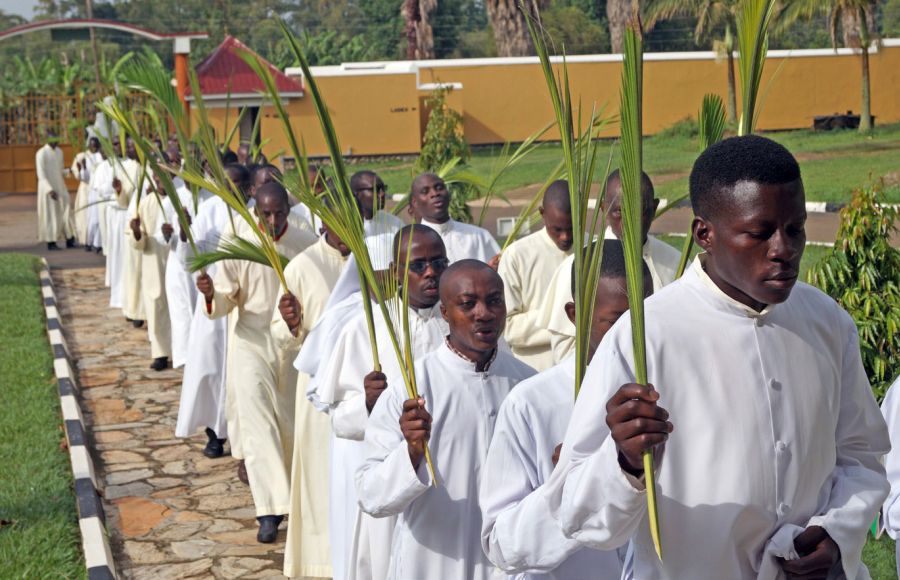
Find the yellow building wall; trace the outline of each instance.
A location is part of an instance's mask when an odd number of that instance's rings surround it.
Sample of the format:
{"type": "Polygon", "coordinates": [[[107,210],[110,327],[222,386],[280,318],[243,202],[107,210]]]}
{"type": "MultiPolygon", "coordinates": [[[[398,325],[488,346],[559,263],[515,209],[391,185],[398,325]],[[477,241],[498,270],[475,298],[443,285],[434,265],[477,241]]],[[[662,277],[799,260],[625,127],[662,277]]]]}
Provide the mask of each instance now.
{"type": "MultiPolygon", "coordinates": [[[[320,76],[317,80],[329,108],[342,149],[346,155],[387,155],[419,152],[426,117],[421,110],[429,93],[416,87],[428,83],[460,83],[464,87],[450,96],[450,105],[464,114],[464,134],[471,145],[522,141],[552,120],[552,110],[540,66],[536,63],[499,63],[445,66],[435,61],[419,64],[418,79],[415,72],[391,74],[355,71],[351,74],[320,76]]],[[[760,130],[811,128],[814,116],[860,110],[861,76],[859,55],[828,54],[811,56],[770,56],[764,70],[761,94],[762,106],[758,126],[760,130]]],[[[649,60],[645,61],[644,133],[653,134],[687,117],[695,118],[705,93],[716,93],[727,99],[727,72],[725,59],[649,60]]],[[[582,104],[585,125],[593,107],[610,117],[618,114],[621,61],[601,62],[570,62],[568,70],[573,98],[582,104]]],[[[900,46],[885,46],[871,56],[872,112],[879,124],[900,122],[900,46]]],[[[309,93],[302,98],[291,100],[287,107],[295,133],[304,139],[308,154],[314,158],[328,154],[309,93]]],[[[262,139],[271,139],[264,152],[272,158],[279,152],[292,157],[274,108],[263,108],[262,139]]],[[[220,135],[224,135],[222,109],[210,109],[210,118],[220,135]]],[[[618,127],[612,123],[601,135],[611,137],[618,135],[618,127]]],[[[548,140],[559,139],[555,129],[544,136],[548,140]]],[[[738,79],[738,105],[740,109],[740,84],[738,79]]],[[[238,115],[232,112],[231,124],[238,115]]]]}

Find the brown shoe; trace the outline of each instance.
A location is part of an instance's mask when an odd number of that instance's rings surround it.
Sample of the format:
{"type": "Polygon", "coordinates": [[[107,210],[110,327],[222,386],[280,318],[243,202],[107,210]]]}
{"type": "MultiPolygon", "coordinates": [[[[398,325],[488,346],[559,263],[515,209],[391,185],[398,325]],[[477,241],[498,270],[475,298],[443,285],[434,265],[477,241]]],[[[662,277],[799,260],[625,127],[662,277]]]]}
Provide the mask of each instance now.
{"type": "Polygon", "coordinates": [[[237,471],[238,478],[243,484],[249,485],[249,481],[245,464],[245,460],[240,460],[237,471]]]}

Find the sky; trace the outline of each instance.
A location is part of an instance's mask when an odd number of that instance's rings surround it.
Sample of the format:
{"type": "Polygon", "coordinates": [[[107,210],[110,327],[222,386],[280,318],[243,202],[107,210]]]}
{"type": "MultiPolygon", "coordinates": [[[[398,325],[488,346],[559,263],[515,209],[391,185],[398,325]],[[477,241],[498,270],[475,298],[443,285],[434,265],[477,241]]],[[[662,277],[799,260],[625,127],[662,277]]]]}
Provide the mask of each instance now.
{"type": "Polygon", "coordinates": [[[0,10],[9,14],[14,14],[22,16],[27,19],[31,18],[38,3],[38,0],[0,0],[0,10]]]}

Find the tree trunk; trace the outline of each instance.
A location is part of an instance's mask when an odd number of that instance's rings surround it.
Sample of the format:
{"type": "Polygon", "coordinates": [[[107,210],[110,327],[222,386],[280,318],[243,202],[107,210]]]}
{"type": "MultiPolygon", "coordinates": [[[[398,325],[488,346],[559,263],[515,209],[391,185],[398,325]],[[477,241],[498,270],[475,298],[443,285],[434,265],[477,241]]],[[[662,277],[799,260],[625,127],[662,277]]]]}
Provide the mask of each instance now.
{"type": "Polygon", "coordinates": [[[404,30],[407,41],[407,60],[413,60],[434,59],[434,50],[433,31],[428,18],[437,6],[437,0],[404,0],[401,9],[401,14],[404,20],[404,30]]]}
{"type": "Polygon", "coordinates": [[[734,124],[737,122],[737,118],[736,111],[737,107],[736,100],[736,87],[734,61],[733,47],[729,46],[727,49],[728,97],[727,119],[729,123],[734,124]]]}
{"type": "MultiPolygon", "coordinates": [[[[502,57],[517,56],[529,56],[534,55],[534,48],[529,34],[525,17],[519,9],[517,0],[487,0],[486,7],[489,19],[493,30],[498,56],[502,57]]],[[[539,15],[540,10],[547,6],[548,0],[527,0],[526,5],[533,14],[539,15]]]]}
{"type": "Polygon", "coordinates": [[[606,11],[608,22],[612,53],[623,53],[624,36],[627,23],[633,12],[633,4],[632,0],[607,0],[606,5],[606,11]]]}
{"type": "MultiPolygon", "coordinates": [[[[90,40],[94,65],[95,79],[96,85],[95,92],[99,95],[101,91],[101,77],[99,59],[99,54],[94,26],[89,27],[90,40]]],[[[86,16],[87,19],[93,19],[92,0],[85,0],[86,16]]]]}

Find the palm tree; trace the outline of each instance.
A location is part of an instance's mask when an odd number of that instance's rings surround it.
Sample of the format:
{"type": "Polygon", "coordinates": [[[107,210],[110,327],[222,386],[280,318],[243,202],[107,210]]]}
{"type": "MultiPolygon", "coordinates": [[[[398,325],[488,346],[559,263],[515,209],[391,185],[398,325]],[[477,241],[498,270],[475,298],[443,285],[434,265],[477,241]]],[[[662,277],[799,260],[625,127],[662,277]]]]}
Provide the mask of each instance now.
{"type": "Polygon", "coordinates": [[[401,7],[401,13],[404,23],[404,30],[407,41],[407,59],[412,60],[434,59],[434,47],[433,30],[429,18],[437,6],[437,0],[404,0],[401,7]]]}
{"type": "MultiPolygon", "coordinates": [[[[519,0],[486,0],[487,13],[493,30],[498,56],[529,56],[534,54],[534,47],[527,29],[525,17],[518,8],[519,0]]],[[[548,0],[523,0],[525,5],[535,16],[548,5],[548,0]]]]}
{"type": "Polygon", "coordinates": [[[633,15],[637,4],[637,0],[606,0],[606,11],[610,37],[612,53],[622,53],[626,26],[630,19],[633,15]]]}
{"type": "Polygon", "coordinates": [[[827,13],[831,35],[832,45],[837,47],[837,33],[839,24],[843,33],[843,42],[846,47],[859,49],[862,81],[859,132],[868,133],[872,127],[870,88],[869,50],[873,39],[877,39],[874,23],[874,17],[876,0],[793,0],[786,5],[781,17],[779,30],[783,30],[792,23],[801,18],[809,19],[820,13],[827,13]]]}
{"type": "Polygon", "coordinates": [[[729,123],[736,123],[736,90],[734,60],[735,41],[733,33],[740,4],[740,0],[654,0],[646,10],[646,30],[650,30],[658,21],[670,19],[679,15],[692,17],[698,19],[694,31],[694,40],[698,43],[708,38],[712,32],[724,29],[724,38],[714,41],[713,46],[717,52],[725,54],[727,59],[728,91],[728,100],[727,115],[729,123]]]}

